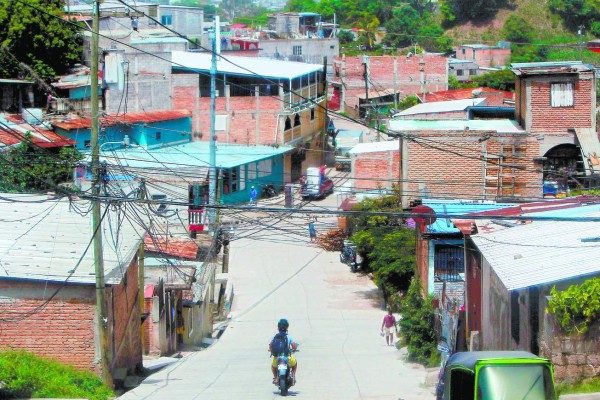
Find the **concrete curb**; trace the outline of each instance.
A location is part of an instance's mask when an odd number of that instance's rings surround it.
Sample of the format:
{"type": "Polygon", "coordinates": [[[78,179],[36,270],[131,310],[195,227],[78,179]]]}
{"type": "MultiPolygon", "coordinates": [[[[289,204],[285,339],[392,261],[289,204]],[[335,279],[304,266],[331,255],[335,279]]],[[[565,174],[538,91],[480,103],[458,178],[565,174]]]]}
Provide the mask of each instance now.
{"type": "Polygon", "coordinates": [[[583,394],[575,394],[561,395],[558,400],[600,400],[600,393],[585,393],[583,394]]]}

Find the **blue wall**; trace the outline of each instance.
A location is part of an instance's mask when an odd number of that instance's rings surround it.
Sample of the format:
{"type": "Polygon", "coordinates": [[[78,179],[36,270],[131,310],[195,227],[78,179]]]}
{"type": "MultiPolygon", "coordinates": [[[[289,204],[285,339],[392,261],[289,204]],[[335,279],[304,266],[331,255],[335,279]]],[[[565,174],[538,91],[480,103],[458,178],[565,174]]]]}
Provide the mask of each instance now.
{"type": "MultiPolygon", "coordinates": [[[[129,136],[131,144],[135,144],[149,148],[186,143],[191,141],[191,117],[184,118],[155,122],[148,124],[141,123],[131,124],[119,124],[101,128],[99,134],[99,140],[100,144],[108,142],[123,142],[125,135],[129,136]],[[160,138],[157,140],[157,132],[160,132],[160,138]]],[[[76,148],[81,151],[90,151],[89,147],[85,147],[85,142],[90,140],[91,136],[91,128],[86,128],[70,130],[65,130],[55,126],[55,132],[76,141],[76,148]]],[[[121,144],[108,144],[102,147],[102,150],[108,150],[112,148],[121,148],[121,144]]]]}

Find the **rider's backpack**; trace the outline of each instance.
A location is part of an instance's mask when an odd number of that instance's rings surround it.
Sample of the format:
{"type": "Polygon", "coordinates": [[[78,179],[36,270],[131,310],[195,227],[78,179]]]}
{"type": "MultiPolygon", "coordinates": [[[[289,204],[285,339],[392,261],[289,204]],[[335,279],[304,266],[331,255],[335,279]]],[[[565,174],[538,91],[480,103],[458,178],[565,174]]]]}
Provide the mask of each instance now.
{"type": "Polygon", "coordinates": [[[271,354],[274,356],[278,356],[281,354],[288,356],[290,353],[287,335],[281,332],[276,334],[273,338],[271,342],[271,354]]]}

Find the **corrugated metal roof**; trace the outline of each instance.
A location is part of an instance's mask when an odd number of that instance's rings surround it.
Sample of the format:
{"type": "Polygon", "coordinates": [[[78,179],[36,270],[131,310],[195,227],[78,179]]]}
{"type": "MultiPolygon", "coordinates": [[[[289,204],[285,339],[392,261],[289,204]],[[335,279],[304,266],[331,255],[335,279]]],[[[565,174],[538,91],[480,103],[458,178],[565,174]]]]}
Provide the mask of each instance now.
{"type": "MultiPolygon", "coordinates": [[[[319,64],[310,64],[298,62],[274,60],[269,58],[253,57],[227,56],[226,58],[220,57],[217,61],[217,72],[241,76],[246,76],[291,79],[306,75],[312,72],[323,71],[323,66],[319,64]]],[[[195,53],[179,51],[174,51],[172,54],[172,66],[177,69],[196,70],[206,72],[210,71],[211,61],[211,53],[195,53]]]]}
{"type": "Polygon", "coordinates": [[[459,218],[468,214],[478,212],[498,209],[513,206],[513,204],[497,203],[493,201],[473,200],[449,200],[427,199],[423,199],[422,204],[431,207],[436,214],[451,215],[447,218],[437,218],[433,224],[426,227],[428,233],[459,233],[460,229],[456,228],[451,220],[453,218],[459,218]]]}
{"type": "Polygon", "coordinates": [[[33,82],[24,80],[14,79],[0,79],[0,83],[15,84],[19,84],[32,85],[35,83],[33,82]]]}
{"type": "MultiPolygon", "coordinates": [[[[82,200],[73,200],[73,208],[67,199],[36,203],[32,201],[45,200],[46,196],[19,194],[1,194],[3,198],[25,201],[30,203],[10,202],[3,200],[0,209],[0,279],[19,279],[63,282],[67,280],[71,283],[95,284],[94,256],[93,245],[88,249],[78,267],[77,263],[91,240],[93,232],[91,214],[83,216],[76,212],[75,206],[82,211],[91,209],[91,202],[82,200]],[[77,267],[76,271],[69,277],[70,273],[77,267]]],[[[109,211],[102,224],[105,275],[107,284],[119,284],[145,233],[143,229],[121,221],[122,216],[113,211],[109,211]]]]}
{"type": "Polygon", "coordinates": [[[507,119],[479,120],[413,120],[409,119],[403,120],[399,119],[395,119],[388,122],[390,130],[397,132],[412,131],[444,131],[448,130],[453,131],[462,131],[466,129],[473,131],[495,131],[499,133],[526,133],[515,121],[507,119]]]}
{"type": "Polygon", "coordinates": [[[473,98],[471,99],[466,99],[425,103],[418,104],[394,115],[394,118],[405,116],[409,116],[421,114],[434,113],[443,113],[448,112],[463,111],[472,106],[482,105],[486,99],[484,98],[473,98]]]}
{"type": "MultiPolygon", "coordinates": [[[[529,287],[553,283],[583,276],[600,274],[600,264],[597,258],[600,253],[600,244],[596,242],[582,242],[581,238],[598,237],[600,230],[600,222],[591,222],[536,221],[489,233],[482,233],[472,236],[474,242],[496,273],[508,291],[529,287]]],[[[594,205],[570,209],[567,215],[583,217],[600,217],[600,205],[594,205]]],[[[553,211],[553,215],[561,214],[561,211],[553,211]]],[[[546,213],[537,213],[534,215],[546,215],[546,213]]]]}
{"type": "Polygon", "coordinates": [[[588,72],[594,71],[593,69],[579,61],[557,61],[555,62],[545,62],[523,63],[512,63],[510,66],[511,71],[517,75],[533,75],[556,74],[588,72]]]}
{"type": "MultiPolygon", "coordinates": [[[[479,88],[455,89],[430,93],[425,94],[426,103],[457,100],[464,99],[470,99],[475,98],[473,93],[479,91],[477,98],[486,98],[491,94],[502,94],[503,98],[514,100],[514,93],[512,92],[482,87],[479,88]]],[[[489,100],[485,103],[490,106],[489,100]]]]}
{"type": "MultiPolygon", "coordinates": [[[[208,169],[210,156],[209,151],[210,142],[206,141],[195,141],[184,144],[148,150],[137,147],[105,152],[101,158],[111,164],[117,163],[123,167],[158,169],[164,168],[175,169],[200,167],[208,169]]],[[[252,146],[225,144],[217,144],[216,162],[218,168],[230,168],[265,159],[292,151],[294,147],[286,146],[273,147],[260,145],[252,146]]]]}
{"type": "MultiPolygon", "coordinates": [[[[174,110],[172,111],[155,111],[131,113],[124,114],[116,116],[114,115],[103,116],[99,118],[99,124],[103,126],[112,126],[121,123],[126,123],[130,124],[139,123],[149,123],[191,117],[191,112],[186,110],[174,110]]],[[[87,128],[91,128],[91,118],[76,117],[59,121],[51,121],[52,125],[65,130],[71,130],[87,128]]]]}
{"type": "Polygon", "coordinates": [[[54,148],[74,145],[75,141],[60,135],[50,130],[44,129],[40,126],[33,126],[24,122],[14,122],[13,118],[5,118],[0,115],[0,143],[6,146],[17,144],[22,142],[25,134],[30,133],[32,142],[39,147],[48,148],[54,148]]]}
{"type": "Polygon", "coordinates": [[[398,140],[392,140],[388,141],[378,142],[362,143],[358,144],[352,148],[349,152],[350,155],[356,155],[360,154],[377,152],[394,151],[399,151],[399,144],[398,140]]]}

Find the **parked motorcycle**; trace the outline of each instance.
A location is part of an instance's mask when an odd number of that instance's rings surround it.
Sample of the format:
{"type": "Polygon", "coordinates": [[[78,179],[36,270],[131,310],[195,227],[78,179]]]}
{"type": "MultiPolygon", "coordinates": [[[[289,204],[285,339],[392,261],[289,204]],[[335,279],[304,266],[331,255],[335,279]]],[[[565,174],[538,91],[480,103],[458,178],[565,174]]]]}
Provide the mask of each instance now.
{"type": "Polygon", "coordinates": [[[269,198],[277,196],[277,192],[274,186],[275,185],[269,184],[263,187],[262,193],[262,197],[265,198],[269,198]]]}
{"type": "Polygon", "coordinates": [[[291,371],[289,364],[288,356],[282,354],[277,357],[278,386],[279,387],[281,396],[287,396],[289,388],[294,385],[295,381],[291,371]]]}

